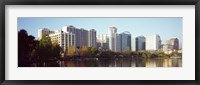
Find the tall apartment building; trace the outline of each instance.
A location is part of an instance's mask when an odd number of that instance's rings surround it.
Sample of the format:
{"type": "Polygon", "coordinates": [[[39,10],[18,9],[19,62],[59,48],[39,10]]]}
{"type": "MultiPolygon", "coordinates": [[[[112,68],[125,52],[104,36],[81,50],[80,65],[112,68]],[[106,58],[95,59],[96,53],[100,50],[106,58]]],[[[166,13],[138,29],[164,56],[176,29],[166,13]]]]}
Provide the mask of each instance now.
{"type": "Polygon", "coordinates": [[[179,42],[178,38],[172,38],[166,42],[167,44],[172,45],[174,51],[175,50],[179,50],[179,42]]]}
{"type": "Polygon", "coordinates": [[[63,26],[62,29],[62,30],[67,33],[71,33],[75,35],[75,40],[76,38],[75,45],[76,46],[80,46],[81,41],[80,43],[81,38],[79,29],[78,29],[71,25],[67,26],[63,26]]]}
{"type": "Polygon", "coordinates": [[[51,42],[54,43],[55,43],[59,44],[62,49],[64,50],[68,49],[66,48],[70,46],[75,46],[75,41],[76,43],[75,36],[73,33],[64,32],[63,30],[56,30],[58,31],[53,32],[55,33],[49,34],[50,39],[51,37],[51,42]]]}
{"type": "Polygon", "coordinates": [[[81,36],[80,40],[81,44],[80,42],[80,46],[88,46],[88,41],[89,39],[88,34],[88,30],[86,30],[82,28],[80,30],[80,38],[81,36]]]}
{"type": "Polygon", "coordinates": [[[120,34],[120,45],[119,45],[121,49],[120,51],[123,52],[129,50],[131,50],[131,34],[127,31],[126,31],[120,34]]]}
{"type": "Polygon", "coordinates": [[[54,33],[54,31],[52,31],[46,28],[42,28],[38,30],[38,39],[40,40],[41,39],[43,35],[48,35],[54,33]]]}
{"type": "Polygon", "coordinates": [[[107,34],[103,35],[105,34],[101,34],[97,36],[97,48],[102,48],[100,49],[108,50],[109,48],[109,36],[107,34]]]}
{"type": "Polygon", "coordinates": [[[81,47],[79,46],[83,46],[96,47],[96,30],[92,29],[88,31],[89,30],[82,29],[84,28],[79,29],[71,25],[67,26],[63,26],[62,30],[63,28],[63,31],[70,33],[73,33],[75,35],[75,39],[76,39],[75,45],[81,47]]]}
{"type": "Polygon", "coordinates": [[[121,52],[122,50],[122,46],[121,48],[122,43],[121,39],[122,41],[122,34],[118,34],[117,32],[116,37],[116,52],[121,52]]]}
{"type": "Polygon", "coordinates": [[[143,36],[139,36],[135,38],[136,42],[135,40],[136,44],[135,43],[136,47],[135,45],[136,48],[136,51],[145,50],[145,37],[143,36]]]}
{"type": "Polygon", "coordinates": [[[96,30],[92,29],[88,31],[88,46],[91,47],[96,47],[96,30]]]}
{"type": "Polygon", "coordinates": [[[145,44],[146,50],[153,51],[159,50],[161,47],[161,40],[160,36],[156,34],[156,35],[147,36],[146,39],[146,43],[145,44]]]}

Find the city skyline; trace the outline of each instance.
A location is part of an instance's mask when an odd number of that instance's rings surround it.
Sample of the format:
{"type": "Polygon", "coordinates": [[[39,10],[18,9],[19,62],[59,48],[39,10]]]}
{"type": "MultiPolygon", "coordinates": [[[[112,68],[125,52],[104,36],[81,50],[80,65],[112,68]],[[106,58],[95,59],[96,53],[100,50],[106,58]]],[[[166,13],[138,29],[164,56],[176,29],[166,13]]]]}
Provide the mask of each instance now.
{"type": "Polygon", "coordinates": [[[122,32],[126,31],[130,32],[132,37],[143,36],[147,36],[156,34],[160,35],[162,41],[162,45],[163,44],[168,40],[171,38],[178,38],[180,42],[179,47],[182,48],[182,18],[18,18],[18,32],[20,29],[24,29],[28,31],[28,33],[29,33],[37,38],[37,30],[40,28],[47,28],[51,30],[58,30],[62,29],[63,26],[68,25],[72,25],[77,28],[83,28],[88,30],[90,29],[94,29],[97,31],[97,35],[102,34],[109,34],[109,27],[113,26],[118,28],[118,33],[122,33],[122,32]],[[167,29],[161,29],[163,28],[169,28],[167,29]],[[145,29],[149,28],[148,29],[148,30],[145,29]],[[104,29],[106,30],[101,30],[104,29]]]}

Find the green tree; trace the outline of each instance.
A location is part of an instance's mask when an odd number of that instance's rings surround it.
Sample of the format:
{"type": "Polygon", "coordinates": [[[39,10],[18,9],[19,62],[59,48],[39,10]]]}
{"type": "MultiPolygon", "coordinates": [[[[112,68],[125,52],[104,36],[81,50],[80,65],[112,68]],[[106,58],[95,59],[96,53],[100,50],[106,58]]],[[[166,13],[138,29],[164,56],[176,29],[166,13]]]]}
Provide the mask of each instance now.
{"type": "Polygon", "coordinates": [[[87,56],[91,58],[94,58],[100,56],[98,54],[99,52],[97,48],[93,47],[88,47],[87,50],[87,56]]]}
{"type": "Polygon", "coordinates": [[[53,53],[52,52],[52,45],[50,37],[46,35],[43,35],[41,40],[39,41],[38,52],[39,59],[43,62],[49,61],[47,60],[51,58],[53,53]]]}
{"type": "Polygon", "coordinates": [[[52,51],[53,54],[52,55],[53,57],[58,59],[62,57],[60,57],[61,55],[61,46],[60,48],[59,44],[55,44],[57,43],[53,44],[52,51]]]}

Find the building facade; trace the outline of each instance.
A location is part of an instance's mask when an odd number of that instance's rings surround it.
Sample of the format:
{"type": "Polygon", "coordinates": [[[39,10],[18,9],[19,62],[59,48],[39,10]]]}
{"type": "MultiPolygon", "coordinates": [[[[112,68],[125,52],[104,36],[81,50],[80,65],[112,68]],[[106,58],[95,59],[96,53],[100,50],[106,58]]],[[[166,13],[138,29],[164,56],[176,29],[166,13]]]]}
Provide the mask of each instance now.
{"type": "Polygon", "coordinates": [[[92,29],[88,31],[88,46],[91,47],[96,47],[96,30],[92,29]]]}
{"type": "Polygon", "coordinates": [[[122,38],[122,34],[116,34],[116,52],[121,52],[122,47],[121,49],[122,40],[121,42],[122,38]]]}
{"type": "Polygon", "coordinates": [[[117,29],[116,27],[110,27],[109,30],[109,49],[112,51],[117,51],[117,42],[118,38],[117,29]]]}
{"type": "Polygon", "coordinates": [[[75,36],[75,40],[76,38],[75,44],[77,47],[86,46],[92,47],[96,47],[96,30],[92,29],[88,31],[89,30],[82,29],[84,28],[79,29],[71,25],[67,26],[63,26],[62,30],[63,28],[63,31],[70,33],[73,33],[75,36]]]}
{"type": "Polygon", "coordinates": [[[136,42],[136,46],[134,47],[136,47],[136,51],[145,50],[145,37],[143,36],[139,36],[135,38],[136,42]]]}
{"type": "Polygon", "coordinates": [[[59,44],[61,48],[65,51],[69,46],[76,46],[75,43],[76,39],[75,41],[75,35],[72,33],[65,32],[61,30],[59,30],[55,31],[53,34],[49,34],[50,39],[51,37],[51,42],[54,43],[55,43],[59,44]]]}
{"type": "Polygon", "coordinates": [[[121,50],[119,51],[123,52],[129,50],[131,50],[131,34],[127,31],[126,31],[120,34],[120,41],[121,41],[119,46],[122,46],[120,48],[121,50]]]}
{"type": "Polygon", "coordinates": [[[86,30],[82,28],[80,30],[80,38],[81,36],[80,40],[81,44],[80,42],[80,46],[88,46],[88,30],[86,30]]]}
{"type": "Polygon", "coordinates": [[[109,48],[109,36],[107,34],[103,35],[105,34],[101,34],[97,36],[97,48],[105,50],[108,50],[109,48]]]}
{"type": "Polygon", "coordinates": [[[63,26],[62,29],[65,33],[71,33],[75,35],[75,40],[76,38],[75,45],[76,46],[80,46],[80,43],[83,43],[79,41],[81,40],[80,37],[81,39],[80,34],[80,30],[79,29],[74,27],[75,26],[70,25],[68,26],[63,26]]]}
{"type": "Polygon", "coordinates": [[[42,28],[38,30],[38,39],[40,40],[41,39],[43,35],[48,35],[54,33],[54,31],[52,31],[46,28],[42,28]]]}
{"type": "Polygon", "coordinates": [[[172,38],[166,42],[167,44],[172,45],[174,51],[175,50],[179,50],[179,42],[178,38],[172,38]]]}
{"type": "Polygon", "coordinates": [[[136,37],[134,37],[132,36],[131,46],[131,50],[134,51],[136,51],[136,37]]]}
{"type": "Polygon", "coordinates": [[[145,42],[146,40],[145,46],[146,50],[151,51],[153,51],[160,50],[161,46],[161,40],[160,36],[156,34],[156,35],[147,36],[145,42]]]}
{"type": "Polygon", "coordinates": [[[96,30],[92,29],[91,30],[87,30],[83,29],[84,28],[79,29],[71,25],[67,26],[63,26],[61,30],[53,31],[50,30],[46,28],[40,29],[38,31],[38,39],[41,39],[42,37],[42,35],[48,35],[51,39],[52,43],[58,43],[63,50],[65,50],[68,48],[66,47],[72,46],[79,47],[83,46],[90,47],[96,47],[96,30]]]}

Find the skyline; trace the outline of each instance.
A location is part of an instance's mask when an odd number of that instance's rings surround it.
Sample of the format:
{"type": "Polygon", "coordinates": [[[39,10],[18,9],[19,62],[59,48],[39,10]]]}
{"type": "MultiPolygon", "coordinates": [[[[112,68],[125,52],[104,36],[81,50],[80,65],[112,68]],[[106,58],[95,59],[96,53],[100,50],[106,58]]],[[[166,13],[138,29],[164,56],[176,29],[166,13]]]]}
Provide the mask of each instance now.
{"type": "Polygon", "coordinates": [[[68,25],[72,25],[77,28],[91,29],[95,29],[97,31],[97,35],[102,34],[108,34],[109,36],[109,27],[115,27],[119,30],[116,32],[121,33],[125,31],[129,31],[131,33],[132,37],[141,36],[141,35],[146,37],[147,36],[156,34],[160,35],[162,41],[162,45],[163,44],[168,40],[171,38],[178,38],[180,42],[179,47],[182,48],[182,18],[18,18],[18,31],[21,29],[25,29],[30,34],[28,35],[33,35],[36,39],[37,37],[37,33],[38,29],[43,28],[47,28],[51,30],[58,30],[62,29],[62,26],[68,25]],[[101,29],[106,29],[104,30],[101,29]]]}

